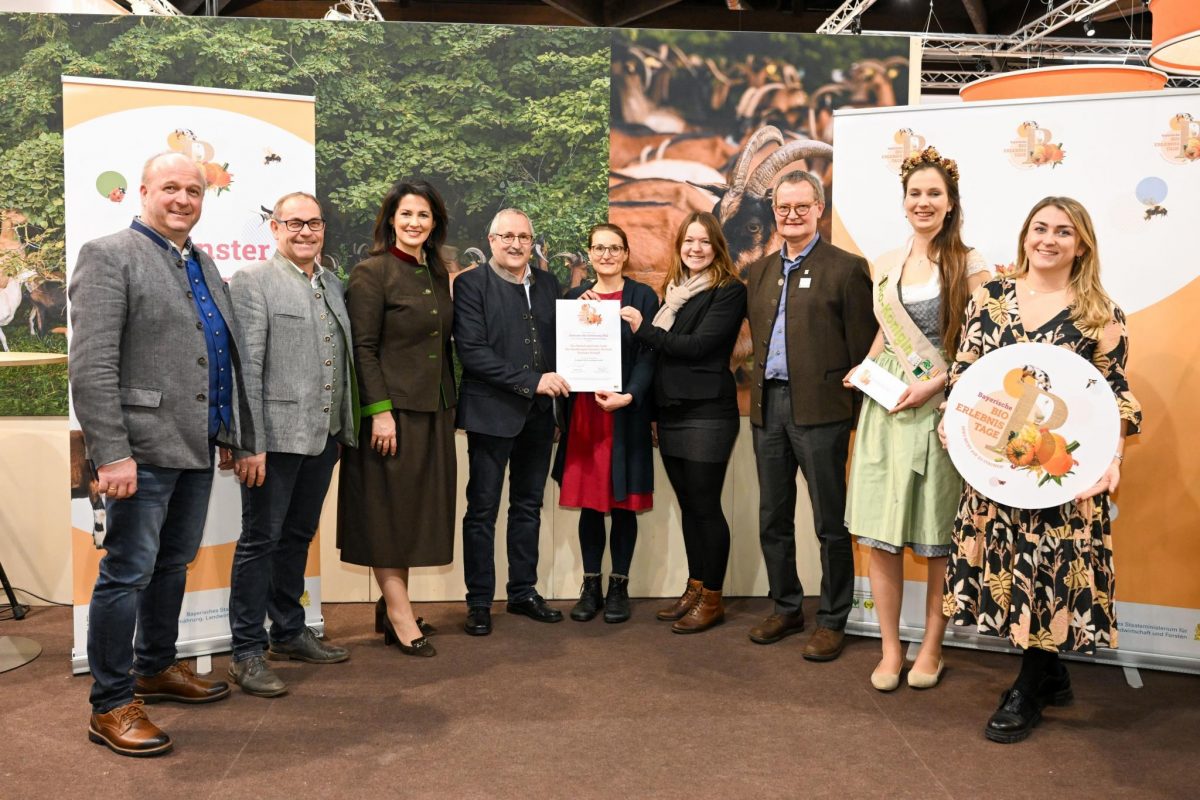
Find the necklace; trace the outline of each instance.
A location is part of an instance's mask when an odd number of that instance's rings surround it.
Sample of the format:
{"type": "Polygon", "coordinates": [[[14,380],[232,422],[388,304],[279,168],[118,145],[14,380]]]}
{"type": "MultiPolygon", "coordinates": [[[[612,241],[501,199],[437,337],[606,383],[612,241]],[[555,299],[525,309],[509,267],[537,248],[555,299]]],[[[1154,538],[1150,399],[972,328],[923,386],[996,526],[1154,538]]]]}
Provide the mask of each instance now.
{"type": "Polygon", "coordinates": [[[1029,294],[1035,296],[1040,294],[1043,295],[1048,295],[1055,294],[1066,291],[1069,287],[1069,283],[1068,285],[1056,289],[1042,290],[1036,290],[1028,286],[1025,287],[1025,291],[1029,294]]]}

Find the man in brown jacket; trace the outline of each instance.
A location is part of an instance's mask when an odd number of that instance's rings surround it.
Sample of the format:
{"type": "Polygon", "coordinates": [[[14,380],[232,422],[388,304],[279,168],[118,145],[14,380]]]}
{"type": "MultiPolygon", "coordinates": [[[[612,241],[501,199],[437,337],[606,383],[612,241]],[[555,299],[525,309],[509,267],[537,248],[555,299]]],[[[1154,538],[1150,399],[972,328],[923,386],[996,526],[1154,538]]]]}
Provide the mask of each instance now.
{"type": "Polygon", "coordinates": [[[775,217],[784,248],[753,263],[748,269],[748,314],[754,350],[750,411],[760,490],[760,536],[775,612],[750,631],[751,641],[768,645],[805,628],[801,603],[804,593],[796,568],[795,535],[796,470],[799,466],[807,482],[820,549],[823,573],[816,630],[802,651],[806,660],[829,661],[840,655],[852,599],[854,575],[851,538],[844,522],[848,444],[856,410],[855,396],[842,385],[842,377],[865,357],[877,328],[872,312],[870,272],[866,261],[822,240],[816,228],[825,206],[823,184],[810,173],[794,170],[778,178],[772,195],[775,217]]]}

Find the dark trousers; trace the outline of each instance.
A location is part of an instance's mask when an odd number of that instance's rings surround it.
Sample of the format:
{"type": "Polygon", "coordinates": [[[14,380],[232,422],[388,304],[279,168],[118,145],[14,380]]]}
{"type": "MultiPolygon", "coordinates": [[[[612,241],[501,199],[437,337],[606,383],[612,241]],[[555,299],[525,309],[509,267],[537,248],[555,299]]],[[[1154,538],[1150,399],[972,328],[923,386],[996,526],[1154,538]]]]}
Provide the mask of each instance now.
{"type": "Polygon", "coordinates": [[[101,559],[89,609],[87,649],[89,666],[94,680],[90,698],[95,713],[101,714],[133,701],[133,673],[144,676],[155,675],[175,663],[179,621],[189,562],[195,559],[203,534],[213,476],[212,464],[207,469],[183,470],[137,464],[137,492],[127,499],[106,501],[108,530],[104,543],[106,555],[101,559]]]}
{"type": "Polygon", "coordinates": [[[242,532],[234,552],[229,603],[233,658],[238,661],[262,654],[269,643],[263,620],[268,616],[271,621],[270,641],[283,642],[295,638],[304,630],[305,611],[300,601],[305,589],[305,572],[310,544],[315,534],[338,453],[338,443],[330,436],[322,453],[315,456],[270,452],[266,456],[267,476],[261,487],[242,487],[242,532]]]}
{"type": "Polygon", "coordinates": [[[722,591],[730,549],[730,530],[721,505],[721,498],[728,462],[702,462],[663,454],[662,462],[681,509],[683,535],[689,571],[689,579],[701,581],[708,591],[722,591]]]}
{"type": "Polygon", "coordinates": [[[507,546],[509,577],[506,588],[509,601],[522,601],[536,594],[540,515],[550,463],[554,431],[554,417],[550,410],[538,411],[535,405],[519,435],[511,438],[468,432],[469,477],[466,492],[467,507],[463,522],[463,553],[467,607],[491,607],[495,593],[495,529],[506,466],[509,471],[509,503],[507,521],[507,546]]]}
{"type": "Polygon", "coordinates": [[[760,490],[759,519],[760,539],[776,613],[796,613],[800,608],[804,593],[796,568],[795,526],[796,474],[798,466],[807,482],[821,554],[822,576],[817,625],[836,630],[844,629],[852,604],[854,571],[851,537],[845,525],[846,483],[845,474],[851,425],[849,421],[813,426],[797,425],[793,423],[790,388],[784,383],[768,383],[763,394],[763,425],[752,430],[760,490]]]}
{"type": "MultiPolygon", "coordinates": [[[[635,512],[623,509],[611,509],[611,574],[628,576],[636,543],[638,526],[635,512]]],[[[594,509],[585,508],[580,511],[579,534],[584,572],[588,574],[600,574],[602,566],[602,560],[606,542],[605,513],[594,509]]]]}

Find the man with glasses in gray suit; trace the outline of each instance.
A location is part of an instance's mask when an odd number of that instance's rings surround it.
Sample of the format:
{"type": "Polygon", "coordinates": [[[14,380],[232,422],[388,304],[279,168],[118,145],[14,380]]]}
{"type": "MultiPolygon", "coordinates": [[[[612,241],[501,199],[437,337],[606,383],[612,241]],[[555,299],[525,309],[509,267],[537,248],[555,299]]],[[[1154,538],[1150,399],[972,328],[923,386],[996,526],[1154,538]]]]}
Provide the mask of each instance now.
{"type": "Polygon", "coordinates": [[[85,438],[90,459],[97,465],[98,493],[106,497],[108,534],[89,608],[88,661],[93,677],[89,739],[126,756],[155,756],[171,750],[172,739],[149,720],[141,703],[166,700],[192,704],[216,701],[230,695],[227,683],[198,678],[186,662],[177,661],[176,643],[188,565],[196,556],[203,534],[213,476],[214,445],[240,446],[241,437],[253,438],[252,420],[245,404],[232,301],[213,260],[193,244],[189,234],[199,220],[206,187],[204,174],[193,159],[170,151],[150,158],[143,168],[140,192],[143,213],[126,229],[82,245],[68,286],[72,332],[69,372],[74,410],[85,438]]]}
{"type": "Polygon", "coordinates": [[[243,529],[234,554],[229,605],[233,655],[228,676],[247,693],[264,698],[286,694],[287,686],[263,659],[329,664],[348,660],[348,650],[319,640],[305,624],[305,569],[340,446],[357,444],[357,389],[349,352],[350,326],[340,279],[317,263],[323,244],[325,226],[319,201],[309,193],[293,192],[276,201],[269,225],[278,246],[272,258],[239,271],[229,284],[242,334],[247,398],[254,417],[256,435],[253,450],[236,453],[235,475],[242,484],[243,529]],[[269,636],[263,624],[266,616],[272,623],[269,636]]]}

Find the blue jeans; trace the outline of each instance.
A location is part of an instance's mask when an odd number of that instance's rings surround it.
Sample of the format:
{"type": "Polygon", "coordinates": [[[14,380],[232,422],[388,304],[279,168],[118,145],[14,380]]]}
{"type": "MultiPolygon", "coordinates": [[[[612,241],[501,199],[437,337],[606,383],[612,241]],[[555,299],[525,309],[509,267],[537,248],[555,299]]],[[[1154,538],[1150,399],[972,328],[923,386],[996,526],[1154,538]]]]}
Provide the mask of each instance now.
{"type": "Polygon", "coordinates": [[[229,612],[234,660],[240,661],[263,653],[269,642],[263,621],[268,615],[272,623],[269,641],[284,642],[302,634],[305,623],[305,611],[300,601],[305,590],[304,577],[310,543],[314,537],[338,453],[337,442],[330,436],[323,452],[315,456],[270,452],[266,454],[267,478],[261,486],[252,488],[242,487],[242,531],[234,554],[229,602],[229,612]]]}
{"type": "Polygon", "coordinates": [[[207,469],[185,470],[138,464],[136,492],[131,498],[106,501],[108,531],[89,610],[88,661],[94,681],[90,696],[94,713],[104,713],[133,701],[133,673],[144,676],[155,675],[175,663],[179,621],[189,563],[195,559],[203,534],[213,476],[210,450],[210,465],[207,469]]]}
{"type": "Polygon", "coordinates": [[[553,443],[554,417],[550,410],[538,411],[535,405],[518,436],[511,438],[468,432],[469,479],[466,491],[467,507],[463,522],[463,553],[467,607],[491,607],[495,591],[495,529],[506,466],[509,471],[509,502],[506,539],[509,569],[507,596],[510,601],[526,600],[536,594],[540,516],[553,443]]]}

